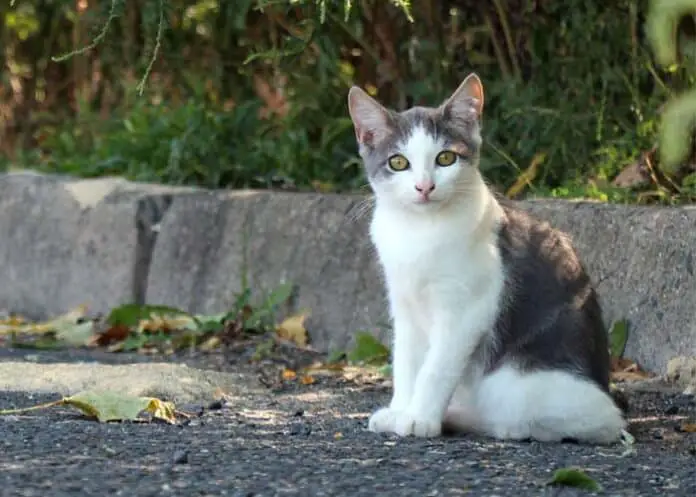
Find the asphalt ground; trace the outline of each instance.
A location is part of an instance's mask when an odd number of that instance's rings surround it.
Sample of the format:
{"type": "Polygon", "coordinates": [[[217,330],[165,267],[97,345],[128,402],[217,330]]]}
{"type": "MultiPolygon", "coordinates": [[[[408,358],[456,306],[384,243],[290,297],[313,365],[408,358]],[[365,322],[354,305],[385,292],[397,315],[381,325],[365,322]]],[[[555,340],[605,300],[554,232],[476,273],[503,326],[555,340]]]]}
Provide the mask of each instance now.
{"type": "MultiPolygon", "coordinates": [[[[696,433],[683,432],[685,424],[696,419],[696,398],[670,390],[629,392],[631,431],[636,440],[630,452],[623,446],[599,447],[574,444],[510,443],[466,435],[427,439],[405,438],[367,432],[368,413],[389,401],[389,384],[368,374],[319,376],[313,384],[305,385],[298,381],[268,380],[269,374],[246,366],[244,361],[214,360],[195,358],[190,365],[240,372],[252,387],[246,395],[222,401],[177,406],[194,416],[178,424],[123,422],[101,424],[68,407],[56,407],[24,414],[0,416],[0,496],[94,496],[115,495],[132,497],[159,496],[507,496],[588,495],[584,490],[546,485],[555,470],[566,467],[580,467],[603,487],[599,495],[626,496],[696,496],[696,433]]],[[[56,399],[60,396],[19,391],[0,391],[0,408],[26,406],[56,399]]],[[[52,352],[30,355],[33,363],[85,360],[85,353],[52,352]]],[[[140,357],[88,354],[87,359],[121,363],[148,360],[140,357]]],[[[16,358],[27,351],[0,352],[0,361],[16,358]]]]}

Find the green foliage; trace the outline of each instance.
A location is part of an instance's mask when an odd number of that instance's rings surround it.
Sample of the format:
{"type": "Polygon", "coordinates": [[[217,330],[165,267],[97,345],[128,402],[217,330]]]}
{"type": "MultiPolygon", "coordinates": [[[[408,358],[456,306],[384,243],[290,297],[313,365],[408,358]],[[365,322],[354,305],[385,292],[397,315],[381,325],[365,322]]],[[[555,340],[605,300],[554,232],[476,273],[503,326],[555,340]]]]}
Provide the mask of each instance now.
{"type": "Polygon", "coordinates": [[[355,346],[347,355],[348,360],[353,363],[362,364],[377,365],[382,366],[389,361],[390,350],[378,340],[375,336],[368,332],[361,332],[356,335],[355,346]]]}
{"type": "MultiPolygon", "coordinates": [[[[696,0],[652,0],[651,7],[647,23],[647,32],[654,51],[657,62],[672,71],[676,70],[681,62],[692,71],[696,68],[696,41],[691,37],[682,36],[684,32],[677,29],[685,16],[692,15],[696,10],[696,0]]],[[[696,89],[693,89],[672,100],[665,109],[660,136],[662,164],[672,172],[688,159],[692,150],[694,130],[696,126],[696,89]]]]}
{"type": "MultiPolygon", "coordinates": [[[[350,85],[359,84],[394,109],[416,104],[436,105],[471,71],[479,72],[485,84],[484,149],[481,167],[493,185],[507,190],[540,154],[544,155],[522,193],[563,197],[581,196],[616,202],[691,199],[693,188],[659,189],[646,197],[610,184],[621,170],[654,148],[660,135],[670,164],[683,160],[690,132],[680,123],[694,115],[694,107],[668,104],[661,136],[659,112],[673,94],[691,86],[695,72],[688,58],[677,58],[676,42],[658,45],[656,60],[667,68],[655,67],[649,42],[666,39],[665,23],[674,21],[676,13],[657,0],[650,9],[644,0],[547,2],[458,0],[453,2],[352,2],[249,0],[228,3],[217,0],[112,0],[78,13],[73,2],[38,1],[0,8],[5,20],[0,42],[11,48],[10,76],[41,90],[27,95],[32,105],[13,105],[6,121],[18,124],[0,130],[0,167],[27,167],[82,176],[117,174],[136,180],[221,187],[263,187],[353,191],[364,184],[345,100],[350,85]],[[651,27],[645,37],[643,20],[650,13],[651,27]]],[[[689,47],[689,35],[683,35],[678,46],[689,47]]]]}
{"type": "Polygon", "coordinates": [[[601,491],[601,486],[581,469],[575,468],[562,468],[554,472],[554,474],[548,484],[556,486],[565,486],[577,488],[593,492],[597,492],[601,491]]]}
{"type": "Polygon", "coordinates": [[[612,325],[609,336],[610,340],[610,352],[612,357],[620,358],[623,357],[628,338],[628,321],[624,319],[614,322],[612,325]]]}
{"type": "Polygon", "coordinates": [[[136,181],[202,185],[209,187],[281,187],[308,186],[314,181],[355,186],[360,164],[354,157],[352,135],[346,136],[345,130],[352,125],[347,119],[336,119],[323,129],[294,127],[288,122],[295,117],[290,116],[279,122],[263,122],[256,115],[260,107],[259,101],[246,101],[229,112],[219,112],[210,105],[194,100],[173,108],[138,100],[133,108],[119,118],[113,118],[100,124],[88,119],[69,128],[60,125],[53,128],[44,128],[46,137],[40,149],[35,149],[23,155],[22,160],[42,171],[89,177],[108,175],[121,175],[136,181]]]}

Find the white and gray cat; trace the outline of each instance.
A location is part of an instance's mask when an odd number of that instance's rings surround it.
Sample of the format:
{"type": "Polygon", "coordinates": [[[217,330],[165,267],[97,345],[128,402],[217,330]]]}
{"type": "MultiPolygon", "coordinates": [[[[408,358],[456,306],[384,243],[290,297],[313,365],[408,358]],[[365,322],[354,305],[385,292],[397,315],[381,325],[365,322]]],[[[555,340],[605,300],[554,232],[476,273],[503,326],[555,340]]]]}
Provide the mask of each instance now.
{"type": "Polygon", "coordinates": [[[609,392],[607,336],[597,295],[567,236],[519,210],[491,192],[477,168],[481,146],[481,116],[484,100],[482,83],[477,75],[471,73],[449,99],[437,108],[414,107],[400,113],[386,108],[356,86],[349,91],[348,104],[361,154],[376,201],[370,232],[384,272],[394,330],[393,359],[394,390],[390,405],[378,410],[369,419],[369,430],[427,437],[440,435],[443,429],[474,432],[501,439],[574,440],[591,443],[612,443],[620,438],[626,422],[609,392]]]}

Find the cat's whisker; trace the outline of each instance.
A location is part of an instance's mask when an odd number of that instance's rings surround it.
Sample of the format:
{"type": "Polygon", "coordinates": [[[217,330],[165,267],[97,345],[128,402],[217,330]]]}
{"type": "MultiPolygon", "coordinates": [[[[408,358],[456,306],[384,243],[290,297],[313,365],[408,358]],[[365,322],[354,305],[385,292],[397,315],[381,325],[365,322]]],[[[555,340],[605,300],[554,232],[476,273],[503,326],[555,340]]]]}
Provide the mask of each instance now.
{"type": "Polygon", "coordinates": [[[351,222],[356,222],[360,220],[373,210],[375,204],[375,200],[374,196],[370,196],[363,199],[356,203],[349,211],[346,215],[346,219],[351,222]]]}

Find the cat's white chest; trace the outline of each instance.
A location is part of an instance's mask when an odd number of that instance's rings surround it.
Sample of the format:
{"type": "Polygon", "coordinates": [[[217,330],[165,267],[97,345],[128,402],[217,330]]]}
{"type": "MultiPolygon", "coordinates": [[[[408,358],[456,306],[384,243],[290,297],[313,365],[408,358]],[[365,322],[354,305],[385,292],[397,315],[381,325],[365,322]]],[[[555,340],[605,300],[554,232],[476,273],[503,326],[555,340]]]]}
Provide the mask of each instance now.
{"type": "Polygon", "coordinates": [[[445,220],[434,218],[410,218],[406,216],[393,215],[388,211],[377,210],[371,226],[371,237],[377,249],[389,286],[397,289],[402,295],[409,295],[423,303],[442,294],[450,295],[455,292],[463,297],[473,291],[485,271],[491,270],[497,256],[480,244],[473,243],[467,235],[466,220],[449,219],[445,220]]]}

